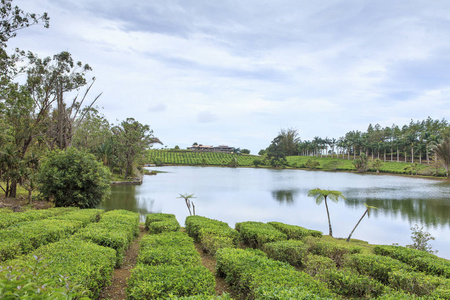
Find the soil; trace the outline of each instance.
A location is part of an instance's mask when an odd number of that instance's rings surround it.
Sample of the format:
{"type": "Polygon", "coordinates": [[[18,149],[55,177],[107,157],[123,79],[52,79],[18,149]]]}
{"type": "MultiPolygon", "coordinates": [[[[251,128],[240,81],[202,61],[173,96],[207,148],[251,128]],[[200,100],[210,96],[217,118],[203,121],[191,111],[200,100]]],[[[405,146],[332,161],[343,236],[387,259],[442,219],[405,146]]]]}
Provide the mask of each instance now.
{"type": "Polygon", "coordinates": [[[132,244],[126,252],[124,256],[124,259],[120,268],[114,270],[112,282],[109,286],[104,289],[100,295],[99,299],[107,299],[122,300],[127,298],[126,293],[127,281],[131,274],[131,271],[135,266],[137,262],[137,257],[139,253],[139,247],[140,241],[143,236],[146,232],[144,225],[140,225],[140,232],[138,237],[132,244]]]}

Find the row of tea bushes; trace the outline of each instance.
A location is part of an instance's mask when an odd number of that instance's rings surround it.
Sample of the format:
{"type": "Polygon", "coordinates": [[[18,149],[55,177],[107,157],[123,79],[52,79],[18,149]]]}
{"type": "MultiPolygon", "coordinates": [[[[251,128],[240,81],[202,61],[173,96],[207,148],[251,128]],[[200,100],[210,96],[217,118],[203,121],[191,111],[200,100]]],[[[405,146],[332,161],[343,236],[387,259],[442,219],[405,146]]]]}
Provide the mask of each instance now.
{"type": "Polygon", "coordinates": [[[216,270],[218,275],[222,277],[239,293],[249,299],[333,299],[337,298],[324,284],[314,279],[309,275],[303,272],[296,271],[295,268],[285,263],[267,258],[263,252],[259,250],[254,250],[250,251],[246,250],[230,248],[222,248],[217,251],[216,255],[217,261],[216,270]]]}
{"type": "Polygon", "coordinates": [[[407,264],[413,267],[416,271],[420,271],[432,275],[442,276],[450,279],[450,261],[440,258],[430,253],[413,249],[397,246],[378,245],[374,248],[374,252],[377,254],[394,258],[407,264]]]}
{"type": "Polygon", "coordinates": [[[321,237],[323,236],[322,232],[314,230],[310,230],[299,226],[285,224],[280,222],[268,222],[268,224],[274,227],[278,230],[282,232],[287,235],[288,239],[301,240],[308,236],[321,237]]]}
{"type": "Polygon", "coordinates": [[[116,266],[120,266],[123,260],[125,252],[131,244],[134,239],[138,236],[139,230],[139,214],[134,212],[123,210],[115,210],[104,213],[101,219],[98,223],[92,223],[87,226],[75,234],[74,237],[89,241],[99,245],[111,248],[116,250],[116,266]]]}
{"type": "Polygon", "coordinates": [[[169,297],[182,297],[200,295],[213,296],[215,293],[215,280],[213,274],[202,265],[200,256],[195,247],[192,238],[181,232],[165,232],[160,234],[150,235],[144,237],[141,242],[137,265],[133,270],[128,283],[127,291],[128,299],[165,299],[169,297]]]}
{"type": "Polygon", "coordinates": [[[203,251],[210,254],[215,255],[218,249],[226,247],[230,247],[234,248],[238,245],[240,234],[235,230],[229,227],[227,223],[199,216],[188,216],[185,221],[186,231],[196,242],[200,243],[203,251]]]}
{"type": "Polygon", "coordinates": [[[18,223],[37,220],[44,219],[62,214],[71,211],[78,210],[78,208],[49,208],[51,209],[35,210],[31,210],[23,212],[12,212],[9,210],[2,210],[9,213],[4,213],[0,214],[0,229],[3,229],[18,223]]]}
{"type": "Polygon", "coordinates": [[[175,215],[171,214],[159,213],[153,213],[146,216],[145,224],[145,228],[150,232],[148,233],[156,234],[164,232],[176,231],[180,231],[180,224],[176,219],[175,215]]]}
{"type": "MultiPolygon", "coordinates": [[[[88,223],[98,220],[102,210],[92,209],[85,210],[76,210],[64,213],[58,216],[45,219],[18,223],[0,231],[0,261],[12,259],[22,254],[26,254],[42,245],[57,241],[73,234],[88,223]]],[[[63,210],[56,210],[62,212],[63,210]]]]}
{"type": "MultiPolygon", "coordinates": [[[[32,265],[33,270],[36,274],[32,281],[26,284],[33,285],[36,281],[44,283],[40,286],[37,286],[37,290],[26,292],[22,291],[23,285],[19,289],[15,291],[16,297],[6,298],[4,299],[74,299],[68,296],[80,294],[93,299],[97,298],[100,293],[102,288],[110,284],[116,260],[116,250],[98,245],[91,242],[71,237],[60,241],[43,246],[34,251],[28,255],[9,262],[5,270],[12,270],[10,269],[22,270],[24,267],[32,265]],[[37,257],[46,268],[46,272],[40,273],[40,269],[33,266],[36,260],[37,257]],[[60,295],[67,295],[67,298],[60,295]],[[61,292],[61,287],[64,288],[61,292]]],[[[16,278],[5,277],[0,273],[0,286],[7,289],[7,285],[11,285],[20,280],[20,276],[16,278]]]]}
{"type": "Polygon", "coordinates": [[[236,223],[235,227],[237,231],[239,231],[242,241],[246,244],[253,248],[262,248],[264,244],[271,242],[279,241],[288,239],[288,236],[275,228],[272,225],[260,222],[248,221],[244,222],[236,223]]]}

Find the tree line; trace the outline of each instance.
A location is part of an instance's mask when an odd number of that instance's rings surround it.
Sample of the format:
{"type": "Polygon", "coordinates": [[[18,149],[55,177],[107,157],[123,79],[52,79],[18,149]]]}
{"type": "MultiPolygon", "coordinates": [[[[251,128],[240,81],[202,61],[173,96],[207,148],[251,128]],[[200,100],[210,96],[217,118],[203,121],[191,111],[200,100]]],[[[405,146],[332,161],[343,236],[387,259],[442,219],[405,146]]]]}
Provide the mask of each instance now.
{"type": "Polygon", "coordinates": [[[265,150],[261,150],[259,154],[265,154],[275,162],[282,162],[286,156],[300,155],[305,156],[330,156],[345,159],[351,159],[355,160],[362,157],[374,160],[405,162],[430,164],[433,156],[442,162],[448,176],[450,134],[450,125],[445,119],[436,120],[429,117],[421,121],[412,120],[409,124],[401,127],[397,125],[383,127],[378,124],[370,124],[365,132],[354,130],[347,132],[344,136],[337,138],[322,138],[317,136],[310,140],[301,140],[297,128],[282,129],[265,150]]]}
{"type": "Polygon", "coordinates": [[[101,94],[93,96],[89,95],[96,78],[88,76],[93,69],[87,64],[75,60],[69,52],[63,51],[52,56],[42,58],[33,52],[16,49],[12,50],[8,49],[8,41],[16,36],[19,31],[33,25],[42,25],[48,29],[50,19],[46,13],[41,14],[29,13],[12,4],[12,0],[2,0],[0,10],[0,187],[6,197],[16,197],[17,187],[21,186],[30,191],[36,187],[35,179],[39,169],[41,160],[57,149],[63,151],[69,148],[76,148],[93,155],[112,171],[123,175],[125,179],[132,175],[134,167],[139,166],[143,161],[145,151],[152,143],[161,143],[154,135],[149,126],[141,123],[130,117],[114,126],[98,110],[95,105],[101,94]]]}

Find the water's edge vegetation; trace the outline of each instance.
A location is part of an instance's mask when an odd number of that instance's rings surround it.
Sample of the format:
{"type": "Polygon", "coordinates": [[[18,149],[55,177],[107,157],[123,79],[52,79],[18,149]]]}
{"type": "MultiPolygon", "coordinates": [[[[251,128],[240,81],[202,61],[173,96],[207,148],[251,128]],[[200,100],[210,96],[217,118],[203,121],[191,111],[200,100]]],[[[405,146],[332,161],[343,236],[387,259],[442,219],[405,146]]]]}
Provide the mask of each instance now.
{"type": "MultiPolygon", "coordinates": [[[[148,151],[146,160],[149,164],[158,166],[169,165],[192,166],[206,166],[239,167],[274,168],[268,159],[263,156],[244,154],[218,153],[208,152],[204,153],[182,150],[159,150],[153,149],[148,151]]],[[[345,158],[333,156],[288,156],[286,159],[287,163],[275,168],[330,171],[361,172],[355,167],[353,157],[345,158]]],[[[372,173],[378,173],[398,175],[404,175],[419,176],[433,178],[445,178],[445,170],[440,165],[423,163],[423,164],[405,162],[389,161],[382,161],[381,165],[377,167],[373,166],[373,161],[369,160],[365,172],[372,173]]]]}

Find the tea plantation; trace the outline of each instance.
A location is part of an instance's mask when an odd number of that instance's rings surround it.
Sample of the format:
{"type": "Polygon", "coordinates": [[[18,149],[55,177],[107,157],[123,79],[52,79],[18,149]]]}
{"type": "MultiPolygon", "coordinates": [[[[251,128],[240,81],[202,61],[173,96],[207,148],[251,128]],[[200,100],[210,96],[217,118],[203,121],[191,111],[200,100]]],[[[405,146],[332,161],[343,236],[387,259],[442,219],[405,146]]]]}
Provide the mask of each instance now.
{"type": "MultiPolygon", "coordinates": [[[[186,228],[181,227],[174,215],[161,213],[146,215],[144,234],[140,241],[137,262],[131,272],[126,290],[127,299],[450,299],[450,261],[425,252],[398,246],[371,245],[362,241],[354,240],[350,242],[323,236],[321,232],[278,222],[265,223],[249,221],[237,223],[235,229],[229,227],[227,223],[199,216],[188,216],[185,221],[186,228]],[[217,296],[216,281],[220,276],[224,279],[230,292],[217,296]],[[215,262],[215,274],[203,266],[200,251],[215,262]]],[[[58,208],[15,213],[0,209],[0,299],[97,299],[104,288],[110,284],[114,269],[120,267],[126,250],[135,241],[139,231],[139,214],[122,210],[107,211],[91,209],[58,208]]]]}

